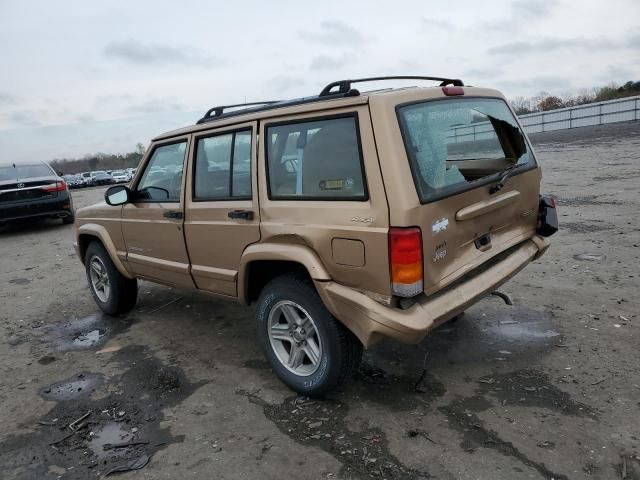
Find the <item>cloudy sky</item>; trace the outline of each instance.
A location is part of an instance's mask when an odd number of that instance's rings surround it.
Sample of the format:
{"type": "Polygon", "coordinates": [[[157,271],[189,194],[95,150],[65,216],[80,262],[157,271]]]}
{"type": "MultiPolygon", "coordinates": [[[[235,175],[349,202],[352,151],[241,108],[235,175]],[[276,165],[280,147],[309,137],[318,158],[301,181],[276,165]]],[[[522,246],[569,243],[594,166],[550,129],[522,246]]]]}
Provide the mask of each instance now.
{"type": "Polygon", "coordinates": [[[467,84],[498,87],[509,97],[534,95],[542,91],[563,95],[603,84],[640,79],[640,0],[458,0],[450,3],[428,0],[359,1],[325,0],[316,2],[272,0],[234,2],[137,0],[100,2],[63,0],[0,0],[0,161],[51,160],[55,158],[80,156],[99,151],[112,153],[129,151],[162,131],[194,122],[211,105],[270,99],[282,99],[318,93],[323,85],[335,79],[390,74],[425,74],[461,77],[467,84]]]}

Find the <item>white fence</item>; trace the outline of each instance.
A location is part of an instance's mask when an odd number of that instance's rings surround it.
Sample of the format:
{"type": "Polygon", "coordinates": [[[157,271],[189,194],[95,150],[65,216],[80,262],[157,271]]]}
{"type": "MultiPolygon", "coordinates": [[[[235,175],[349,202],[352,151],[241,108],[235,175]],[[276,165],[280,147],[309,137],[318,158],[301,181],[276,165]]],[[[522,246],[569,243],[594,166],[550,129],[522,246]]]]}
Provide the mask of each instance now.
{"type": "Polygon", "coordinates": [[[640,120],[640,96],[636,96],[613,100],[542,112],[539,112],[518,116],[527,134],[588,126],[599,125],[618,122],[640,120]]]}
{"type": "MultiPolygon", "coordinates": [[[[626,98],[571,107],[543,112],[538,112],[519,116],[520,121],[527,134],[589,126],[636,120],[640,120],[640,95],[626,98]]],[[[480,122],[476,124],[452,128],[448,136],[452,143],[495,138],[495,133],[490,122],[480,122]]]]}

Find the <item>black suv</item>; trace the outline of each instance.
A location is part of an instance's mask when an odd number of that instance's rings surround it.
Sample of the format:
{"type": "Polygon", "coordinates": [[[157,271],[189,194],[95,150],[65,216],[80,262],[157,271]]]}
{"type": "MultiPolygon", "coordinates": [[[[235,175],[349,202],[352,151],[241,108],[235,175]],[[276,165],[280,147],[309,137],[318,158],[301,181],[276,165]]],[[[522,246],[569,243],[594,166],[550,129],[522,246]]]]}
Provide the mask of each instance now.
{"type": "Polygon", "coordinates": [[[42,162],[37,163],[19,164],[0,164],[0,225],[13,220],[50,217],[62,219],[63,223],[70,224],[74,222],[74,212],[72,199],[65,181],[57,175],[50,166],[42,162]]]}

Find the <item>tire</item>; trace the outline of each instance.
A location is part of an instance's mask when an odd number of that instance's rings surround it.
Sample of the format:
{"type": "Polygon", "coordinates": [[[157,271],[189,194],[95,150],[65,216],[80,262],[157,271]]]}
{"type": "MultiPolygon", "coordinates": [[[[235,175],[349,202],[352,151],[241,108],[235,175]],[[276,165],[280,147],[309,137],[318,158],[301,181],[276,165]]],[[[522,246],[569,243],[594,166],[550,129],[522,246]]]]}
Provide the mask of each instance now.
{"type": "Polygon", "coordinates": [[[68,216],[64,217],[63,218],[62,220],[63,224],[73,224],[75,221],[75,212],[72,210],[71,210],[68,216]]]}
{"type": "Polygon", "coordinates": [[[362,356],[362,344],[351,332],[332,316],[323,303],[309,279],[301,275],[288,274],[276,278],[266,285],[262,291],[258,300],[256,313],[259,342],[269,363],[279,378],[290,388],[300,394],[311,397],[321,397],[352,376],[358,370],[362,356]],[[301,321],[292,323],[292,317],[301,321]],[[311,357],[316,356],[315,364],[311,357]],[[294,352],[293,359],[290,352],[294,352]]]}
{"type": "Polygon", "coordinates": [[[103,312],[109,315],[115,315],[127,313],[135,306],[137,298],[137,280],[124,277],[116,268],[103,245],[97,241],[93,241],[88,247],[85,256],[85,267],[90,290],[96,303],[103,312]],[[101,284],[99,280],[101,276],[96,267],[103,273],[102,279],[107,278],[106,288],[100,289],[101,284]]]}

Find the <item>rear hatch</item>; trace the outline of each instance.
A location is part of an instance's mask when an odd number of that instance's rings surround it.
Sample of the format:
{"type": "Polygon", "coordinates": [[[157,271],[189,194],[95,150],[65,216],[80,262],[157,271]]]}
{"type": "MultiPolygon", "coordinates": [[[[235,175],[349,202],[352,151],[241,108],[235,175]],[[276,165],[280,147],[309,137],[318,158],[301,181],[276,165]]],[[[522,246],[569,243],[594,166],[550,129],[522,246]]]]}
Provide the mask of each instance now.
{"type": "Polygon", "coordinates": [[[4,205],[8,204],[34,201],[53,198],[57,196],[59,191],[64,190],[64,184],[46,164],[29,164],[27,165],[0,165],[0,204],[4,205]]]}
{"type": "Polygon", "coordinates": [[[434,100],[423,100],[400,105],[396,109],[403,141],[420,205],[406,212],[403,224],[421,228],[423,252],[423,291],[430,295],[514,245],[535,234],[540,176],[530,145],[503,98],[472,97],[464,96],[444,96],[434,100]]]}

